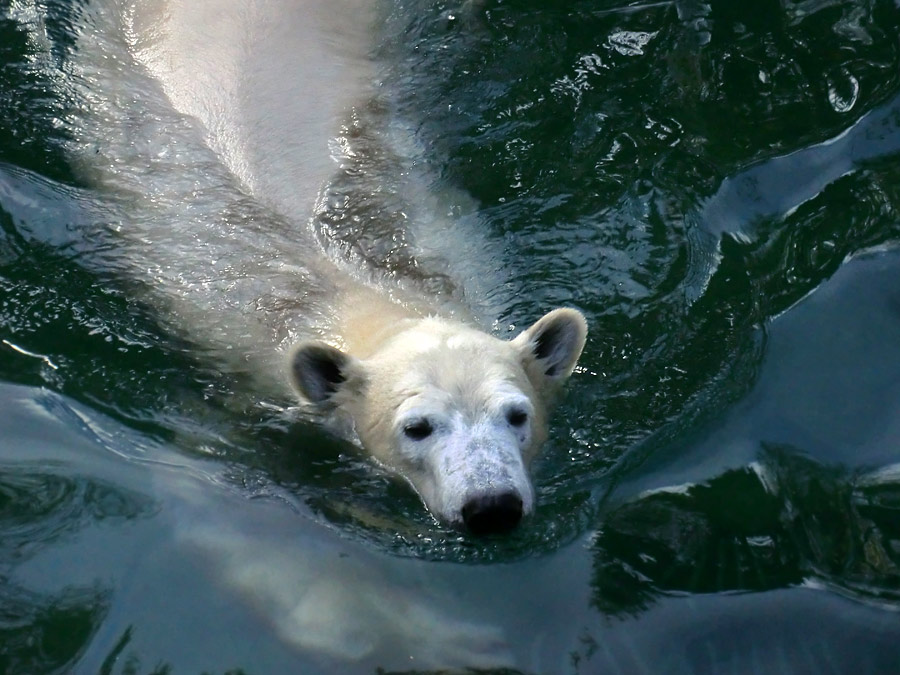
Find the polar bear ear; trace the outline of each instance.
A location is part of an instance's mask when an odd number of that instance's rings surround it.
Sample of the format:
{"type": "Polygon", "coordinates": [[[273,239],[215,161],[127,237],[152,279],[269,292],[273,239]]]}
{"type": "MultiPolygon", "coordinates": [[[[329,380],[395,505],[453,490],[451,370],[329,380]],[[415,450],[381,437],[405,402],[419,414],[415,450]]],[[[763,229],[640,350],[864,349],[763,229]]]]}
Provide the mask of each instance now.
{"type": "Polygon", "coordinates": [[[333,347],[320,342],[304,342],[295,347],[290,359],[291,373],[293,384],[302,396],[314,404],[321,405],[330,402],[334,395],[346,388],[358,369],[356,359],[333,347]]]}
{"type": "Polygon", "coordinates": [[[512,344],[520,350],[528,372],[550,382],[562,382],[570,375],[584,347],[587,333],[587,323],[582,314],[575,309],[561,308],[548,313],[514,339],[512,344]]]}

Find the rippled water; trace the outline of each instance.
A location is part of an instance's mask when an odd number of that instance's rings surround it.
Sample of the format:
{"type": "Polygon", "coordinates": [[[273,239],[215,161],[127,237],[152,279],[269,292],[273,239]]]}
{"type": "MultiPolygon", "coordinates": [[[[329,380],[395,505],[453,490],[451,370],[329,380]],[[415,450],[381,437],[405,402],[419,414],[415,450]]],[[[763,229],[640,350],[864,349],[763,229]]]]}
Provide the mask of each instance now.
{"type": "MultiPolygon", "coordinates": [[[[253,250],[303,251],[306,220],[281,207],[312,201],[313,195],[283,196],[273,181],[246,195],[226,165],[197,144],[193,122],[174,112],[121,40],[105,39],[110,16],[129,16],[129,2],[12,0],[0,5],[0,468],[0,672],[358,672],[490,668],[506,673],[846,671],[884,673],[900,670],[900,124],[900,15],[894,2],[574,2],[558,7],[532,1],[388,2],[379,5],[375,45],[377,93],[347,112],[346,133],[334,139],[335,175],[324,185],[312,233],[326,250],[466,303],[487,328],[503,335],[559,303],[581,308],[592,326],[589,342],[535,470],[538,513],[514,535],[481,541],[436,525],[410,490],[318,427],[296,418],[289,401],[253,390],[246,373],[230,370],[156,302],[151,282],[190,284],[192,268],[141,278],[143,260],[111,232],[226,225],[253,250]],[[163,139],[180,148],[143,165],[141,141],[163,153],[163,139]],[[85,147],[117,170],[100,181],[85,147]],[[384,238],[399,227],[416,236],[384,238]]],[[[228,312],[230,301],[214,287],[204,297],[211,311],[228,312]]]]}

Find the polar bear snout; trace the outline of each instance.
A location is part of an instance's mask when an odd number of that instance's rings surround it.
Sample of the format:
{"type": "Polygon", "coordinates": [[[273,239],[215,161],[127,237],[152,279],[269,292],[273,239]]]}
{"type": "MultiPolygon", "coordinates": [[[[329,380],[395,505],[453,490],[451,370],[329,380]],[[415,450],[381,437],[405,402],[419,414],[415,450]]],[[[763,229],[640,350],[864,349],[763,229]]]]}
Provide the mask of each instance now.
{"type": "Polygon", "coordinates": [[[515,492],[510,491],[497,494],[480,495],[467,501],[462,510],[462,519],[464,524],[469,531],[476,535],[497,534],[507,532],[515,528],[521,520],[523,515],[523,499],[515,492]]]}
{"type": "Polygon", "coordinates": [[[521,443],[529,439],[530,434],[521,434],[507,422],[501,411],[495,418],[490,415],[474,424],[468,424],[461,414],[450,418],[446,431],[425,450],[423,465],[427,469],[412,481],[435,518],[474,535],[498,534],[512,530],[533,511],[535,497],[521,443]]]}

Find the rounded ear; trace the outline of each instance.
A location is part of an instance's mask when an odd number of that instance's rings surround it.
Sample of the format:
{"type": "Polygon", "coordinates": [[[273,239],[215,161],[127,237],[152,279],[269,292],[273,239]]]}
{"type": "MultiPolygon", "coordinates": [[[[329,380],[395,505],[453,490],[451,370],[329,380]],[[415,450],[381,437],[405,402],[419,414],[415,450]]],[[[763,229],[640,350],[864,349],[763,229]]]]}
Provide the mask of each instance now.
{"type": "Polygon", "coordinates": [[[293,384],[301,395],[313,404],[322,404],[329,402],[335,394],[346,388],[354,369],[356,359],[335,348],[320,342],[304,342],[295,347],[290,358],[290,367],[293,384]]]}
{"type": "Polygon", "coordinates": [[[536,372],[542,377],[553,382],[561,382],[569,377],[585,345],[587,330],[587,323],[584,317],[579,311],[568,308],[559,308],[548,313],[514,339],[513,344],[520,350],[528,372],[536,372]]]}

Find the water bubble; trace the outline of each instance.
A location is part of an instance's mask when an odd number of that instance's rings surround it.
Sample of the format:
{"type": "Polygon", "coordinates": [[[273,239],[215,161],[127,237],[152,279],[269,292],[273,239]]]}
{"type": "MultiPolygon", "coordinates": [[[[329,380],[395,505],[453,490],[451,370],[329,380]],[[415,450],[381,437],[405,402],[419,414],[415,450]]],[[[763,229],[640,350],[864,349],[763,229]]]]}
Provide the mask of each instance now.
{"type": "Polygon", "coordinates": [[[851,110],[857,101],[860,89],[858,79],[846,70],[842,70],[837,76],[828,76],[828,100],[834,110],[839,113],[845,113],[851,110]]]}
{"type": "Polygon", "coordinates": [[[631,31],[618,31],[608,36],[608,46],[620,54],[627,56],[636,56],[644,54],[644,48],[657,34],[657,32],[631,31]]]}

